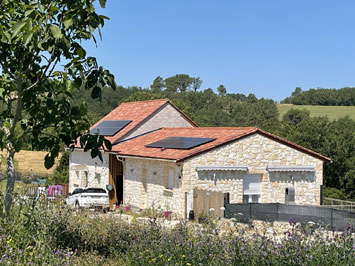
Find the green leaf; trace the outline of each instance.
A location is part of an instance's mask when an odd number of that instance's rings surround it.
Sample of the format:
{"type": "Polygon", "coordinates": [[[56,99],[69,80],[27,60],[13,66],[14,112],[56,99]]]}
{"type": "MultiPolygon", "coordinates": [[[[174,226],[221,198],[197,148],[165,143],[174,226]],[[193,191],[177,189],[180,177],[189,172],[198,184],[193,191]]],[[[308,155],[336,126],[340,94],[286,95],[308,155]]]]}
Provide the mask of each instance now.
{"type": "Polygon", "coordinates": [[[106,148],[110,151],[111,151],[112,147],[112,145],[110,141],[106,139],[104,139],[104,143],[106,148]]]}
{"type": "Polygon", "coordinates": [[[99,0],[99,1],[101,8],[105,8],[106,6],[106,0],[99,0]]]}
{"type": "Polygon", "coordinates": [[[25,12],[25,17],[27,17],[31,15],[31,14],[36,10],[32,9],[25,12]]]}
{"type": "Polygon", "coordinates": [[[100,98],[101,94],[101,88],[97,86],[95,86],[92,91],[91,94],[92,99],[100,98]]]}
{"type": "Polygon", "coordinates": [[[12,38],[13,38],[17,35],[26,24],[26,21],[21,21],[17,23],[13,26],[12,31],[12,38]]]}
{"type": "Polygon", "coordinates": [[[94,149],[92,149],[91,152],[91,157],[94,158],[97,156],[98,156],[99,152],[100,151],[96,148],[94,149]]]}
{"type": "Polygon", "coordinates": [[[85,58],[86,54],[86,52],[82,47],[78,47],[76,50],[76,54],[80,56],[82,59],[85,58]]]}
{"type": "Polygon", "coordinates": [[[63,22],[64,26],[65,26],[65,30],[69,28],[73,23],[73,19],[69,17],[66,17],[63,22]]]}
{"type": "Polygon", "coordinates": [[[44,165],[47,169],[50,169],[54,164],[54,157],[51,157],[50,154],[48,154],[45,156],[45,160],[44,165]]]}
{"type": "Polygon", "coordinates": [[[61,31],[58,26],[54,25],[50,25],[50,29],[54,38],[58,39],[62,37],[62,35],[61,31]]]}
{"type": "Polygon", "coordinates": [[[27,45],[31,40],[33,35],[33,32],[28,32],[26,33],[25,33],[23,37],[23,41],[25,45],[26,47],[27,45]]]}

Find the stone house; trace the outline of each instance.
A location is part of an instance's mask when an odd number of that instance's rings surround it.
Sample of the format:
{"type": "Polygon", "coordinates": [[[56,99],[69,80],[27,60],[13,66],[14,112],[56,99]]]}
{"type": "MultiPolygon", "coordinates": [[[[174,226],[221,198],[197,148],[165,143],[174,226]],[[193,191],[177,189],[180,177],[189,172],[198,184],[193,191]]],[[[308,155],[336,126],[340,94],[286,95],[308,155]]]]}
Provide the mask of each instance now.
{"type": "MultiPolygon", "coordinates": [[[[161,99],[157,100],[152,100],[135,102],[123,103],[116,108],[91,127],[91,132],[97,133],[96,129],[100,129],[102,133],[108,130],[108,134],[104,136],[110,140],[112,144],[116,144],[120,142],[128,140],[164,127],[197,127],[197,124],[184,114],[167,99],[161,99]],[[100,124],[113,121],[124,121],[125,126],[119,125],[117,129],[111,127],[101,128],[100,124]]],[[[121,162],[117,160],[113,153],[103,152],[103,161],[100,161],[98,158],[92,159],[89,153],[84,152],[78,147],[70,154],[69,175],[69,192],[71,192],[77,187],[83,187],[90,186],[106,188],[106,185],[115,183],[122,189],[123,185],[119,186],[123,181],[123,166],[121,162]]],[[[110,192],[110,198],[111,208],[115,201],[116,195],[110,192]]],[[[122,201],[122,194],[119,201],[122,201]]]]}
{"type": "MultiPolygon", "coordinates": [[[[71,189],[75,179],[78,184],[80,178],[76,172],[83,166],[94,181],[98,172],[104,181],[93,183],[97,185],[105,186],[109,183],[113,185],[114,189],[111,193],[111,207],[116,202],[121,202],[127,205],[143,209],[153,207],[171,211],[179,217],[186,217],[191,210],[199,208],[205,211],[212,206],[223,206],[223,202],[236,203],[250,202],[267,203],[284,203],[308,205],[319,205],[321,201],[321,187],[323,183],[323,163],[331,159],[255,127],[207,128],[196,127],[194,123],[188,120],[180,122],[190,126],[165,127],[154,130],[152,127],[149,132],[121,141],[111,140],[114,144],[110,153],[103,152],[104,162],[90,159],[90,155],[79,151],[73,152],[71,156],[70,171],[71,189]],[[211,197],[197,198],[201,191],[211,197]],[[215,205],[213,201],[218,201],[220,205],[215,205]]],[[[174,109],[182,119],[187,119],[180,112],[174,109]]]]}

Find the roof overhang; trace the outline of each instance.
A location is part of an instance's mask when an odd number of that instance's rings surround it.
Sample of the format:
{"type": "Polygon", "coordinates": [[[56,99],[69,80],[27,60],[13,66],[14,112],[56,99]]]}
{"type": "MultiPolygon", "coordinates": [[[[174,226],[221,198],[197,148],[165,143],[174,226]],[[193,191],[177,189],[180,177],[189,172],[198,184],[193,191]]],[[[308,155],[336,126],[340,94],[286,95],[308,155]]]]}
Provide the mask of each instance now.
{"type": "Polygon", "coordinates": [[[248,167],[243,165],[231,166],[219,166],[215,165],[213,166],[198,166],[196,167],[196,171],[248,171],[248,167]]]}
{"type": "Polygon", "coordinates": [[[311,166],[268,166],[267,169],[270,172],[314,172],[316,171],[315,167],[311,166]]]}

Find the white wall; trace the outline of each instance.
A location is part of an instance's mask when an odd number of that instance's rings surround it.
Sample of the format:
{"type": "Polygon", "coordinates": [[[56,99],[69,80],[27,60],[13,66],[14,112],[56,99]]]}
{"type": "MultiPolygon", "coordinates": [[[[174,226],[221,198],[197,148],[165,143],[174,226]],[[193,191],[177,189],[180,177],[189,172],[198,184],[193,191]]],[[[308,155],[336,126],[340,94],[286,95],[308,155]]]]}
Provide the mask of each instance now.
{"type": "Polygon", "coordinates": [[[88,171],[88,186],[105,188],[109,181],[109,153],[102,153],[103,161],[102,163],[98,157],[94,159],[91,158],[90,152],[84,152],[80,150],[75,150],[70,154],[69,171],[69,192],[73,192],[74,188],[81,185],[81,179],[84,171],[88,171]],[[100,174],[100,185],[96,178],[96,174],[100,174]],[[79,173],[79,179],[77,176],[77,170],[79,173]]]}

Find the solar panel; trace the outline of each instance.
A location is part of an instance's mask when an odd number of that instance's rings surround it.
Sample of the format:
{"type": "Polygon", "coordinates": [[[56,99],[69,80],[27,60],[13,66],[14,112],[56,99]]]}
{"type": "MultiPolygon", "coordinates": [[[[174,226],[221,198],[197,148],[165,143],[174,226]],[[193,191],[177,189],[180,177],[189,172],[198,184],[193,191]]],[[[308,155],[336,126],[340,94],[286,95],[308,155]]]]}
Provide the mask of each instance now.
{"type": "Polygon", "coordinates": [[[164,139],[145,145],[146,147],[155,148],[177,149],[190,149],[201,145],[215,140],[215,138],[208,138],[188,137],[169,137],[164,139]]]}
{"type": "Polygon", "coordinates": [[[104,121],[102,122],[90,131],[90,134],[96,134],[96,133],[103,136],[113,136],[118,132],[128,125],[128,124],[133,121],[130,120],[112,120],[108,121],[104,121]]]}

